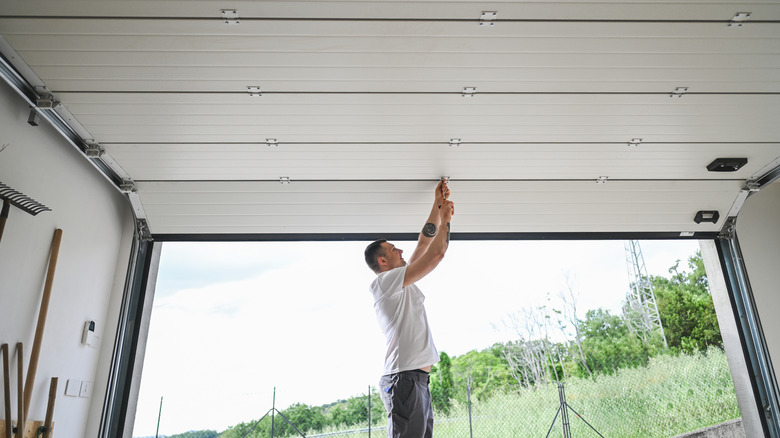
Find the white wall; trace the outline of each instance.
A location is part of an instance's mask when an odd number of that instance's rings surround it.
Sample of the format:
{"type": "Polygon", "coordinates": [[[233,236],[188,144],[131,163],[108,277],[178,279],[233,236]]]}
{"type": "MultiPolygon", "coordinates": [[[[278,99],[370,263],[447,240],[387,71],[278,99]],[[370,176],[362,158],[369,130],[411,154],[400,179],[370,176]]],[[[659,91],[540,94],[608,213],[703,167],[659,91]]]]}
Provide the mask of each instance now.
{"type": "Polygon", "coordinates": [[[15,343],[24,341],[26,368],[29,361],[53,234],[56,227],[64,230],[28,420],[44,420],[50,377],[59,377],[59,386],[54,414],[56,437],[61,438],[96,436],[116,327],[118,304],[122,294],[132,235],[132,214],[124,197],[72,146],[43,121],[37,128],[27,124],[29,109],[25,102],[4,83],[0,83],[0,148],[7,145],[0,155],[0,181],[50,207],[52,211],[32,216],[12,206],[0,247],[0,342],[11,344],[13,411],[16,419],[16,366],[15,343]],[[68,379],[93,382],[91,397],[86,398],[63,396],[68,379]],[[80,341],[84,323],[89,320],[95,321],[100,344],[97,348],[84,347],[80,341]]]}
{"type": "Polygon", "coordinates": [[[780,310],[780,182],[775,182],[749,198],[738,215],[737,224],[737,237],[742,251],[760,320],[766,340],[771,359],[776,372],[780,365],[780,319],[777,315],[780,310]]]}

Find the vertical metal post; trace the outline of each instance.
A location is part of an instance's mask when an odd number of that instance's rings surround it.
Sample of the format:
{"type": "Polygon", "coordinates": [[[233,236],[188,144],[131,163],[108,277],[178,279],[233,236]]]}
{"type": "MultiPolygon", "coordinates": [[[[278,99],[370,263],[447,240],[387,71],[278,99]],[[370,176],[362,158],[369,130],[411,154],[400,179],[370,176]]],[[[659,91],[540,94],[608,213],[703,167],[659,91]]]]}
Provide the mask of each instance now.
{"type": "Polygon", "coordinates": [[[571,438],[570,426],[569,422],[568,413],[568,406],[566,400],[564,384],[560,381],[558,384],[561,418],[562,422],[563,436],[565,438],[571,438]]]}
{"type": "Polygon", "coordinates": [[[163,402],[163,398],[161,395],[160,408],[159,406],[158,418],[157,427],[156,431],[155,438],[158,438],[159,436],[159,430],[161,415],[162,406],[163,402]]]}
{"type": "Polygon", "coordinates": [[[273,438],[274,436],[274,430],[275,410],[276,412],[275,403],[275,397],[276,389],[274,386],[273,397],[271,413],[272,415],[271,432],[270,437],[273,438]]]}
{"type": "Polygon", "coordinates": [[[371,438],[371,423],[372,425],[371,418],[371,387],[369,384],[368,389],[368,438],[371,438]]]}
{"type": "Polygon", "coordinates": [[[719,239],[718,247],[725,278],[730,294],[736,322],[740,326],[745,358],[751,369],[750,377],[756,399],[756,404],[761,414],[761,425],[767,437],[775,438],[780,437],[780,390],[773,372],[763,331],[760,324],[744,260],[736,234],[719,239]]]}
{"type": "Polygon", "coordinates": [[[471,392],[470,377],[467,381],[467,396],[468,406],[469,420],[470,434],[470,438],[473,438],[472,411],[472,407],[471,400],[470,396],[471,392]]]}

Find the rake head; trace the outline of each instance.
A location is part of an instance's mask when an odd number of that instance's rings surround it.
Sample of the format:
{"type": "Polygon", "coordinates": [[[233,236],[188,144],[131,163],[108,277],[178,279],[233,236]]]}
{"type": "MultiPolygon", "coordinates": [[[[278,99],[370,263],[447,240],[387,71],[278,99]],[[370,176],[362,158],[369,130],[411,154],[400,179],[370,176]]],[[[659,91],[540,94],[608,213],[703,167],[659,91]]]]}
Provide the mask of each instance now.
{"type": "Polygon", "coordinates": [[[34,216],[43,211],[51,211],[51,209],[44,205],[0,182],[0,199],[6,200],[18,208],[34,216]]]}

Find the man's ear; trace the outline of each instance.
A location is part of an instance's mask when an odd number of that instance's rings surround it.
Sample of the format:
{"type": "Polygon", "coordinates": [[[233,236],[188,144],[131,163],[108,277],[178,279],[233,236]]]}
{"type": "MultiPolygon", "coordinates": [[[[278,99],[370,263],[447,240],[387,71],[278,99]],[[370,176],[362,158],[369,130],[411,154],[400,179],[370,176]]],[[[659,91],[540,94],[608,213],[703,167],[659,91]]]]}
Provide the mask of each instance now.
{"type": "Polygon", "coordinates": [[[377,260],[380,266],[382,266],[387,265],[387,261],[386,257],[378,257],[377,260]]]}

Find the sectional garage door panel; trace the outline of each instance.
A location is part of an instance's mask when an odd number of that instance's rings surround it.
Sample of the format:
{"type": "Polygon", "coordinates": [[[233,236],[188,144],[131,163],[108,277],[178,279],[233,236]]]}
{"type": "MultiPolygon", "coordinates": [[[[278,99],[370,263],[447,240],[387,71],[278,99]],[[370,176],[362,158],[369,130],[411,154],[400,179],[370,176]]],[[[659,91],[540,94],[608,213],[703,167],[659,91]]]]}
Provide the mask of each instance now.
{"type": "Polygon", "coordinates": [[[414,232],[427,209],[427,187],[446,175],[460,191],[458,225],[470,232],[713,232],[724,224],[693,224],[692,219],[698,209],[727,213],[747,181],[777,167],[780,151],[780,5],[774,1],[536,1],[239,1],[229,4],[212,1],[29,0],[0,2],[0,53],[42,94],[51,93],[59,114],[85,142],[79,147],[120,175],[111,179],[130,191],[136,213],[147,219],[153,234],[414,232]],[[717,158],[745,158],[748,163],[736,172],[710,172],[705,167],[717,158]]]}
{"type": "MultiPolygon", "coordinates": [[[[207,182],[139,183],[150,225],[159,234],[353,233],[416,233],[422,225],[430,208],[435,181],[408,181],[330,182],[207,182]]],[[[723,216],[728,211],[742,186],[740,182],[641,182],[609,181],[603,184],[592,182],[494,181],[489,182],[452,181],[453,199],[456,205],[455,231],[467,233],[632,232],[716,232],[722,224],[696,224],[693,219],[698,210],[719,210],[723,216]]]]}

